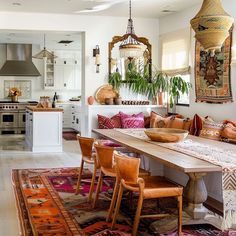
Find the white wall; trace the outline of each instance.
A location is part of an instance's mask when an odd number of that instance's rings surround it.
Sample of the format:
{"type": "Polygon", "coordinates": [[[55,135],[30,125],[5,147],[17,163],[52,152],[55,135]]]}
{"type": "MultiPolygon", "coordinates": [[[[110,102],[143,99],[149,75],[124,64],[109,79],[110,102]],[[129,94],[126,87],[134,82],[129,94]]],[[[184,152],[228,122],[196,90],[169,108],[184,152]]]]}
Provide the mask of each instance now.
{"type": "MultiPolygon", "coordinates": [[[[191,81],[193,88],[190,93],[190,107],[183,107],[177,106],[177,112],[186,116],[191,117],[196,113],[204,116],[208,115],[212,116],[216,120],[222,120],[228,118],[236,120],[236,102],[225,104],[219,104],[197,103],[195,101],[195,91],[194,70],[194,66],[193,66],[191,70],[191,81]]],[[[190,27],[190,19],[192,19],[200,9],[200,5],[187,9],[181,12],[164,17],[159,19],[159,28],[160,34],[176,31],[183,28],[190,27]]],[[[219,201],[222,201],[222,178],[221,173],[210,173],[205,177],[205,181],[207,188],[209,196],[213,197],[219,201]]],[[[172,169],[171,171],[165,167],[164,170],[165,176],[166,176],[184,185],[186,184],[187,180],[187,176],[180,172],[176,171],[172,169]]],[[[234,18],[236,23],[236,1],[226,0],[221,1],[225,10],[234,18]]],[[[232,89],[234,101],[236,101],[236,66],[231,66],[231,75],[232,89]]],[[[194,65],[194,60],[195,39],[192,38],[191,47],[192,63],[190,64],[194,65]]]]}
{"type": "MultiPolygon", "coordinates": [[[[76,31],[85,32],[85,85],[83,86],[85,89],[85,98],[94,94],[98,87],[107,82],[108,66],[108,43],[114,35],[123,35],[126,31],[127,21],[127,17],[113,17],[91,16],[62,15],[54,14],[42,14],[2,12],[0,14],[0,29],[7,30],[11,29],[28,30],[53,31],[76,31]],[[96,45],[100,45],[101,60],[100,73],[95,73],[94,59],[92,55],[92,50],[96,45]]],[[[159,24],[157,19],[148,19],[140,18],[138,19],[134,19],[135,30],[137,35],[148,38],[153,47],[152,49],[153,55],[153,63],[157,65],[158,53],[158,46],[159,24]]]]}
{"type": "MultiPolygon", "coordinates": [[[[204,116],[208,115],[212,116],[216,120],[222,120],[227,118],[236,120],[236,66],[231,66],[231,75],[232,89],[234,101],[233,103],[222,104],[218,104],[196,103],[195,100],[195,92],[194,71],[194,67],[192,67],[191,74],[191,82],[193,86],[190,95],[190,107],[182,107],[178,106],[176,111],[184,115],[192,117],[196,113],[204,116]]],[[[200,5],[188,9],[181,12],[164,17],[160,18],[159,21],[160,34],[178,30],[183,28],[190,27],[189,21],[193,18],[200,9],[200,5]]],[[[236,1],[227,0],[223,0],[222,3],[225,10],[234,18],[236,23],[236,1]]],[[[195,41],[193,38],[192,43],[192,65],[194,65],[194,55],[195,41]]]]}

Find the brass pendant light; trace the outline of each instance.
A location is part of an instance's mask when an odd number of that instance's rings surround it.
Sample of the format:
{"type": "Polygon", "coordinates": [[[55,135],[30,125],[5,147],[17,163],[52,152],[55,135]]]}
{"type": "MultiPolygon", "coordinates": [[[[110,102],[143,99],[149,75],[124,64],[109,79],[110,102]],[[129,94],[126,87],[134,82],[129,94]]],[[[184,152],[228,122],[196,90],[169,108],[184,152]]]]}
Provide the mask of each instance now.
{"type": "Polygon", "coordinates": [[[39,59],[43,59],[47,58],[48,59],[53,59],[57,57],[53,54],[53,53],[46,49],[46,38],[44,33],[44,46],[43,50],[40,51],[40,52],[33,56],[33,58],[39,59]]]}
{"type": "Polygon", "coordinates": [[[229,35],[229,31],[232,26],[234,19],[230,15],[226,13],[221,4],[221,0],[203,0],[202,6],[200,10],[197,14],[191,21],[191,25],[195,32],[195,38],[199,41],[206,51],[210,51],[214,54],[215,50],[220,50],[225,40],[229,35]]]}
{"type": "Polygon", "coordinates": [[[129,16],[126,34],[123,37],[125,38],[122,42],[119,47],[120,57],[123,58],[135,58],[142,57],[146,47],[145,45],[139,43],[136,39],[137,35],[136,37],[133,24],[133,21],[131,17],[131,0],[129,0],[129,16]]]}

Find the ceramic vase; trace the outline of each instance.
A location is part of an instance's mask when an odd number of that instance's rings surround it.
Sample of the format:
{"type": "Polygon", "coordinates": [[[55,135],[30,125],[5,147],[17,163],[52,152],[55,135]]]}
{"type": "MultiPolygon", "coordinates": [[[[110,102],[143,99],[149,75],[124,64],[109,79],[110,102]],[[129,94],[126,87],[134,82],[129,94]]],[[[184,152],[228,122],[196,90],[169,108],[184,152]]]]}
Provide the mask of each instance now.
{"type": "Polygon", "coordinates": [[[94,100],[93,96],[89,96],[87,100],[87,101],[89,105],[93,105],[94,101],[94,100]]]}

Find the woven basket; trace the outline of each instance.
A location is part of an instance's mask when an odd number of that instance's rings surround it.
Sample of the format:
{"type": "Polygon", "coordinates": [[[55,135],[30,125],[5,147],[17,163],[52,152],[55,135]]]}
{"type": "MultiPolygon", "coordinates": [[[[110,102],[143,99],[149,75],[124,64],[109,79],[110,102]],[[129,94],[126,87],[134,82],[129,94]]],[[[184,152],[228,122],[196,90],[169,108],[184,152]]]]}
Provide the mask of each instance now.
{"type": "Polygon", "coordinates": [[[201,44],[205,50],[213,50],[220,49],[225,40],[229,34],[229,30],[235,20],[227,14],[224,10],[221,4],[221,0],[204,0],[201,8],[197,15],[190,22],[193,28],[196,33],[195,37],[201,44]]]}

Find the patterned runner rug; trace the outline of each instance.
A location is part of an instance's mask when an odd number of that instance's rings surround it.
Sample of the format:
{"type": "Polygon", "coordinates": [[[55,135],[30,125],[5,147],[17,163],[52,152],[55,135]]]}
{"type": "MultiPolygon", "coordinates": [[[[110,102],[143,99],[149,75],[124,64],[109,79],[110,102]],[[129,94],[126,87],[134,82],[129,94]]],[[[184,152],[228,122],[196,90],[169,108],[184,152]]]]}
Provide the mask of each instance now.
{"type": "MultiPolygon", "coordinates": [[[[102,193],[95,209],[86,201],[89,189],[91,176],[90,172],[86,170],[84,171],[80,195],[74,195],[76,186],[78,169],[74,168],[56,168],[54,169],[33,169],[13,170],[13,183],[18,209],[22,235],[29,236],[37,235],[38,236],[73,236],[85,235],[108,236],[124,236],[131,235],[132,224],[136,206],[136,196],[131,202],[128,193],[124,195],[122,202],[121,211],[115,230],[110,230],[111,223],[107,223],[105,220],[110,203],[109,197],[111,197],[112,187],[115,181],[108,177],[102,187],[102,193]]],[[[225,236],[230,235],[226,232],[222,232],[209,225],[197,225],[193,226],[184,227],[184,236],[225,236]]],[[[173,209],[176,209],[176,203],[166,199],[159,201],[153,200],[145,202],[144,209],[145,213],[161,212],[167,211],[173,214],[173,209]]],[[[144,219],[140,222],[139,229],[139,235],[145,236],[152,235],[167,235],[174,236],[177,232],[171,232],[163,234],[155,233],[159,230],[155,226],[155,219],[144,219]]]]}

